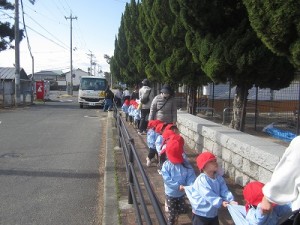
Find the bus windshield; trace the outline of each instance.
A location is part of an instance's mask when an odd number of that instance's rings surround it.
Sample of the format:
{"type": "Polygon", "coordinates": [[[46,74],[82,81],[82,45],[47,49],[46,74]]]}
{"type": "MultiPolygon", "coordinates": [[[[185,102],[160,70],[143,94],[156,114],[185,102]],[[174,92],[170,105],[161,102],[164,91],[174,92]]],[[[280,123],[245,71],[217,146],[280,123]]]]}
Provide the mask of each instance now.
{"type": "Polygon", "coordinates": [[[101,90],[105,90],[107,85],[106,84],[106,79],[104,78],[81,78],[80,87],[81,90],[94,90],[96,91],[101,90]]]}

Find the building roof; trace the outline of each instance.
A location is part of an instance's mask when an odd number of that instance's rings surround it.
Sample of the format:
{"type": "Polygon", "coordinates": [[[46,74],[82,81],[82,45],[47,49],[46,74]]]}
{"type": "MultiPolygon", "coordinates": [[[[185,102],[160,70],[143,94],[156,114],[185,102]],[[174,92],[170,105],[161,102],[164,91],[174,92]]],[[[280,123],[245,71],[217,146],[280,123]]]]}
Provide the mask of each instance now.
{"type": "MultiPolygon", "coordinates": [[[[15,68],[13,67],[0,67],[0,79],[5,80],[14,80],[15,78],[15,68]]],[[[30,80],[25,71],[22,67],[20,70],[20,79],[23,80],[30,80]]]]}
{"type": "Polygon", "coordinates": [[[44,70],[34,73],[34,75],[43,76],[60,76],[64,73],[60,70],[50,70],[52,71],[48,70],[44,70]]]}
{"type": "MultiPolygon", "coordinates": [[[[78,72],[89,75],[89,73],[79,68],[75,69],[73,69],[72,72],[74,73],[78,72]]],[[[68,72],[67,70],[64,74],[63,72],[63,75],[70,74],[70,70],[68,72]]]]}

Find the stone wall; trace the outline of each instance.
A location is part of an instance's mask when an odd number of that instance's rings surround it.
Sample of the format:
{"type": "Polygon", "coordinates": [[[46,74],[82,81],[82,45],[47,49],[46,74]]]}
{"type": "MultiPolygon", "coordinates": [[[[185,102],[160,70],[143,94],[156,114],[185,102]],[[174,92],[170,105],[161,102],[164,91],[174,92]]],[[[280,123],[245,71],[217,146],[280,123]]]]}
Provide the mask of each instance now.
{"type": "Polygon", "coordinates": [[[216,155],[219,163],[224,168],[225,172],[230,178],[234,179],[236,183],[242,186],[253,180],[257,180],[265,183],[270,179],[272,172],[279,161],[285,149],[285,147],[262,138],[247,134],[241,132],[201,118],[184,112],[178,112],[178,127],[187,145],[198,153],[205,151],[209,151],[216,155]]]}

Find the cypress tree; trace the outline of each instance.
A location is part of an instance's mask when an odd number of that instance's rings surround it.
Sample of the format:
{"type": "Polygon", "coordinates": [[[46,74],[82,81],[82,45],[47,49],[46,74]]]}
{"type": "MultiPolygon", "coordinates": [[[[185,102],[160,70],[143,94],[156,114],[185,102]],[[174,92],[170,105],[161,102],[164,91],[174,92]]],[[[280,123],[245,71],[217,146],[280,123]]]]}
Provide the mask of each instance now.
{"type": "Polygon", "coordinates": [[[247,9],[252,28],[254,29],[257,35],[268,48],[273,52],[279,55],[286,56],[295,67],[299,69],[300,67],[300,12],[299,14],[300,6],[300,0],[266,0],[262,1],[256,0],[242,0],[247,9]]]}
{"type": "Polygon", "coordinates": [[[230,79],[233,85],[236,85],[236,93],[234,101],[233,117],[231,122],[231,126],[236,129],[243,131],[244,130],[248,91],[254,85],[261,87],[269,87],[273,89],[283,88],[288,86],[294,76],[293,69],[286,59],[281,57],[277,57],[269,51],[257,37],[250,25],[246,10],[241,0],[232,0],[228,1],[220,0],[203,1],[193,0],[188,3],[184,0],[177,0],[180,5],[180,16],[187,31],[186,43],[188,48],[191,52],[196,63],[198,63],[206,74],[215,82],[225,82],[230,79]]]}

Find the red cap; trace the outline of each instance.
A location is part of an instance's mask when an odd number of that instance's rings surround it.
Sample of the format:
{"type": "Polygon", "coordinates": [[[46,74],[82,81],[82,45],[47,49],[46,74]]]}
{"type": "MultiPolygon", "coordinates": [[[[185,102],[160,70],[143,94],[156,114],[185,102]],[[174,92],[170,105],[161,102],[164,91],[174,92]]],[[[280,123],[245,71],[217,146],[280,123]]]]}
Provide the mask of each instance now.
{"type": "Polygon", "coordinates": [[[177,140],[171,140],[167,143],[166,148],[166,153],[168,160],[174,164],[179,164],[183,163],[184,159],[183,158],[183,147],[182,143],[181,143],[177,140]]]}
{"type": "Polygon", "coordinates": [[[212,161],[216,159],[215,155],[209,152],[204,152],[200,154],[199,155],[196,160],[197,161],[197,165],[200,170],[202,170],[208,162],[212,161]]]}
{"type": "Polygon", "coordinates": [[[138,108],[138,104],[135,100],[132,105],[136,108],[138,108]]]}
{"type": "Polygon", "coordinates": [[[184,145],[184,140],[182,136],[178,134],[174,133],[175,134],[170,136],[170,140],[176,140],[180,142],[180,145],[181,143],[183,147],[184,145]]]}
{"type": "Polygon", "coordinates": [[[170,138],[171,136],[175,135],[175,132],[171,130],[164,130],[164,132],[162,134],[163,139],[166,140],[170,138]]]}
{"type": "Polygon", "coordinates": [[[172,123],[170,123],[166,125],[165,130],[169,130],[173,127],[176,127],[176,125],[172,123]]]}
{"type": "Polygon", "coordinates": [[[156,128],[157,125],[163,122],[159,120],[150,120],[148,123],[148,128],[156,128]]]}
{"type": "Polygon", "coordinates": [[[164,127],[164,123],[159,123],[156,127],[155,132],[161,134],[162,131],[164,127]]]}
{"type": "Polygon", "coordinates": [[[254,182],[250,182],[244,187],[243,192],[244,197],[246,204],[245,203],[246,211],[248,211],[251,205],[253,206],[257,206],[262,200],[264,196],[262,189],[264,186],[264,184],[258,181],[252,181],[254,182]]]}

